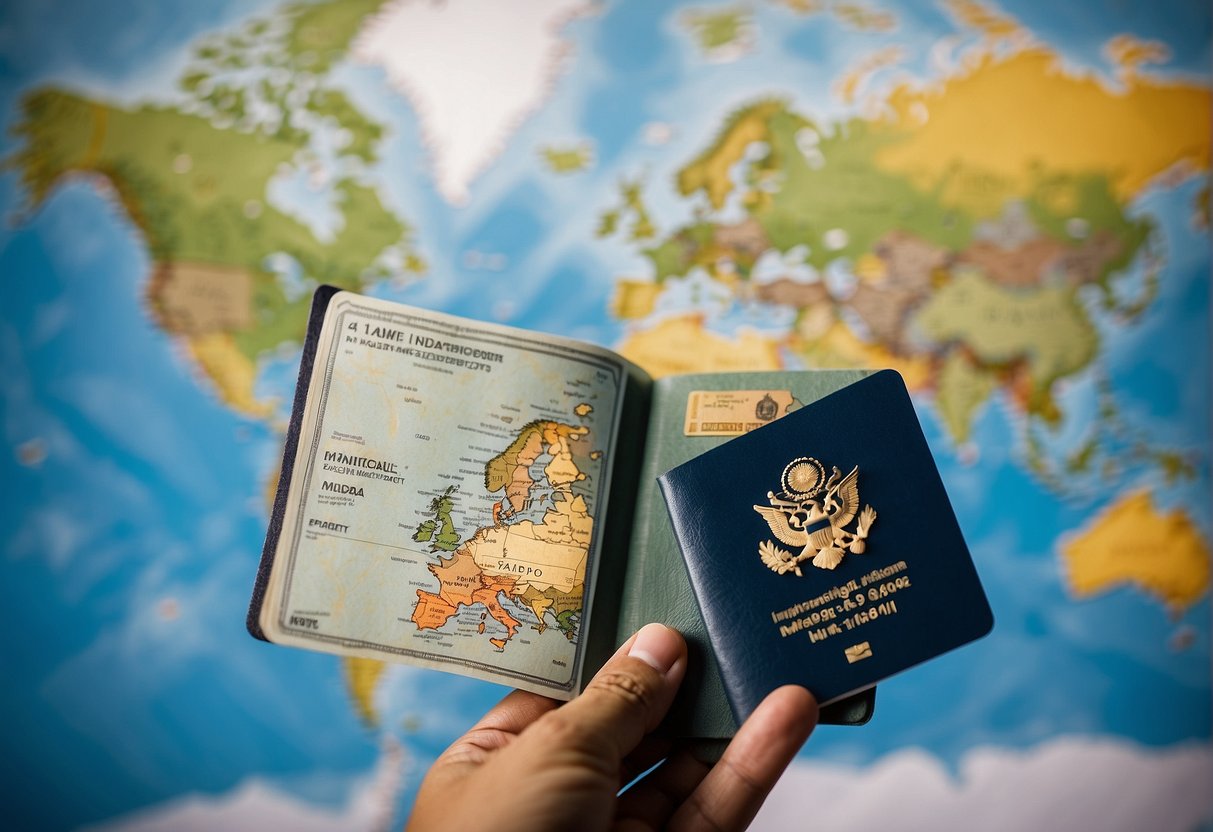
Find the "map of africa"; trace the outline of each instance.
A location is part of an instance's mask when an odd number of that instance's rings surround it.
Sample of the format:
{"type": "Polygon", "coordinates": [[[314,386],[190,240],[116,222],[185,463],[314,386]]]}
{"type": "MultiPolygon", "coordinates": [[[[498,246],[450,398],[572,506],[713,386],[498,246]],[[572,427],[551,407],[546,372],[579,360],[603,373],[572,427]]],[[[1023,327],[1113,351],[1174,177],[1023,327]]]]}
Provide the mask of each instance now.
{"type": "MultiPolygon", "coordinates": [[[[12,3],[0,12],[1,202],[10,221],[0,232],[7,496],[4,574],[10,631],[32,634],[7,645],[6,732],[17,826],[399,828],[429,762],[505,692],[501,687],[427,670],[271,647],[249,639],[242,624],[273,493],[312,288],[325,283],[442,312],[565,335],[611,347],[654,374],[806,367],[895,367],[907,380],[998,623],[988,640],[882,684],[875,719],[863,729],[820,728],[759,817],[757,828],[800,826],[808,804],[815,824],[876,828],[896,805],[904,827],[972,826],[1196,829],[1213,822],[1210,603],[1210,141],[1212,11],[1192,3],[1051,5],[1032,0],[678,2],[259,0],[213,7],[12,3]]],[[[421,486],[399,531],[418,552],[417,586],[393,599],[395,614],[424,638],[458,638],[496,656],[524,655],[524,638],[571,648],[578,637],[591,515],[583,480],[600,461],[591,405],[573,394],[496,432],[478,464],[421,486]]]]}

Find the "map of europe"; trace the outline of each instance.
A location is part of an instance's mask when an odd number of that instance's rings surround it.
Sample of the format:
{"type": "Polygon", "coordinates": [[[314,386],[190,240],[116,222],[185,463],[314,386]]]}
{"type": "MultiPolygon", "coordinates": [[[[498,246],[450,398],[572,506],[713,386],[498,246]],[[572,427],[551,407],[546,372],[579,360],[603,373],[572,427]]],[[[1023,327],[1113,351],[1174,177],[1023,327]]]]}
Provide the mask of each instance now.
{"type": "MultiPolygon", "coordinates": [[[[188,820],[215,827],[399,828],[428,763],[502,695],[502,688],[449,674],[270,647],[249,640],[242,623],[274,489],[312,290],[324,283],[425,308],[593,341],[616,350],[656,377],[690,371],[895,367],[908,384],[998,622],[987,641],[883,684],[870,726],[819,731],[776,791],[755,828],[801,825],[808,804],[818,825],[877,828],[888,805],[905,806],[904,825],[1050,827],[1063,815],[1091,828],[1188,830],[1213,823],[1213,743],[1210,602],[1210,190],[1213,12],[1199,3],[1049,5],[1038,0],[762,0],[758,2],[258,0],[207,8],[128,1],[101,5],[17,2],[0,11],[1,204],[0,269],[9,290],[0,327],[7,443],[4,576],[12,626],[39,636],[7,647],[6,745],[15,755],[13,822],[40,828],[180,828],[188,820]]],[[[577,643],[591,524],[582,480],[597,441],[582,410],[555,415],[529,417],[476,475],[431,481],[399,531],[432,558],[392,614],[427,638],[467,638],[509,657],[534,636],[577,643]]]]}
{"type": "MultiPolygon", "coordinates": [[[[421,629],[440,629],[464,606],[484,606],[477,632],[484,635],[486,615],[506,628],[504,637],[488,637],[494,646],[503,651],[522,625],[497,599],[498,594],[522,604],[536,616],[532,627],[541,634],[551,622],[573,642],[583,613],[587,563],[592,537],[593,521],[583,496],[574,492],[571,487],[587,477],[577,466],[569,443],[588,440],[588,428],[539,419],[524,426],[513,443],[485,466],[484,485],[486,492],[503,494],[492,506],[493,525],[478,528],[461,546],[452,518],[455,487],[449,487],[430,503],[434,516],[422,522],[413,536],[414,541],[431,543],[431,551],[455,553],[449,558],[427,567],[438,581],[437,593],[419,589],[410,619],[421,629]],[[539,502],[547,502],[540,524],[528,519],[509,520],[526,512],[536,501],[533,492],[538,484],[532,477],[532,469],[538,465],[545,491],[539,502]]],[[[583,402],[576,408],[583,416],[591,406],[583,402]]]]}

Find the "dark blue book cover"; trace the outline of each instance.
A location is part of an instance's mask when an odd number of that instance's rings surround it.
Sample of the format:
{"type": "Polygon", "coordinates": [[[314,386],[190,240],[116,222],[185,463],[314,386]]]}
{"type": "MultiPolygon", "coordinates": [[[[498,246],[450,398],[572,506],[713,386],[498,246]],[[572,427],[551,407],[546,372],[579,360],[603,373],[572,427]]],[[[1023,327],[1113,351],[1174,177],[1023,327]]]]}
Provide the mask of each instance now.
{"type": "Polygon", "coordinates": [[[806,686],[823,705],[870,686],[896,673],[985,635],[993,626],[992,612],[904,384],[896,371],[882,371],[664,473],[659,479],[736,719],[743,720],[771,690],[789,682],[806,686]]]}

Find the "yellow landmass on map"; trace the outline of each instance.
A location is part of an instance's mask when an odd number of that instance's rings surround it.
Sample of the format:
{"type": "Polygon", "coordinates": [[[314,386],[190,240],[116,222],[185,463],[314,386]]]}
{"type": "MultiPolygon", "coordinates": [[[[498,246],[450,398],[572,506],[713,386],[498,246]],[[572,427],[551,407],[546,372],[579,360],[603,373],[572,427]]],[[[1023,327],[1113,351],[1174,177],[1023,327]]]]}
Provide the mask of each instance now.
{"type": "Polygon", "coordinates": [[[826,369],[831,368],[894,369],[901,374],[908,389],[914,391],[926,388],[934,379],[931,359],[928,355],[910,356],[896,355],[881,346],[860,340],[845,323],[835,322],[819,337],[811,339],[794,338],[790,345],[804,360],[809,367],[826,369]]]}
{"type": "Polygon", "coordinates": [[[344,657],[343,662],[343,669],[348,690],[359,716],[367,727],[375,727],[379,721],[379,716],[372,699],[385,667],[385,663],[377,660],[355,657],[344,657]]]}
{"type": "Polygon", "coordinates": [[[547,542],[574,546],[588,552],[592,536],[592,520],[583,497],[579,495],[572,496],[562,495],[553,499],[540,524],[534,524],[529,521],[523,521],[515,525],[516,528],[527,530],[537,539],[547,542]]]}
{"type": "Polygon", "coordinates": [[[989,40],[1001,40],[1028,36],[1027,31],[1013,18],[975,0],[950,0],[945,6],[961,25],[980,31],[989,40]]]}
{"type": "Polygon", "coordinates": [[[835,17],[844,24],[863,32],[889,32],[897,27],[897,18],[887,11],[875,7],[853,2],[835,2],[831,10],[835,17]]]}
{"type": "Polygon", "coordinates": [[[1119,586],[1130,585],[1161,598],[1172,611],[1179,613],[1196,602],[1208,590],[1210,579],[1210,548],[1195,525],[1184,512],[1176,510],[1164,513],[1157,510],[1147,492],[1137,492],[1119,500],[1095,519],[1089,527],[1060,548],[1071,592],[1078,598],[1089,598],[1119,586]]]}
{"type": "Polygon", "coordinates": [[[1141,67],[1147,64],[1162,64],[1170,60],[1171,56],[1169,48],[1161,42],[1152,40],[1146,41],[1127,34],[1122,34],[1110,39],[1103,48],[1104,53],[1110,62],[1116,66],[1118,74],[1124,76],[1135,75],[1141,67]]]}
{"type": "Polygon", "coordinates": [[[268,514],[272,510],[277,496],[277,492],[282,468],[278,465],[264,483],[263,496],[268,514]]]}
{"type": "Polygon", "coordinates": [[[582,497],[557,494],[545,513],[542,524],[526,520],[513,524],[483,527],[462,547],[484,574],[515,579],[513,594],[522,593],[529,585],[542,592],[553,587],[566,593],[585,581],[585,570],[592,533],[592,520],[582,497]]]}
{"type": "Polygon", "coordinates": [[[856,258],[854,266],[854,274],[860,281],[868,283],[881,284],[887,280],[889,272],[888,264],[880,257],[869,252],[862,254],[856,258]]]}
{"type": "Polygon", "coordinates": [[[585,475],[576,465],[570,445],[570,439],[578,439],[588,434],[589,428],[578,428],[553,422],[549,422],[542,425],[542,438],[552,459],[544,468],[544,474],[551,486],[557,489],[562,489],[574,483],[585,479],[585,475]]]}
{"type": "Polygon", "coordinates": [[[273,408],[270,403],[258,400],[254,393],[256,370],[254,363],[238,349],[231,336],[225,332],[213,332],[184,339],[190,352],[208,377],[215,385],[223,401],[241,413],[254,417],[264,418],[273,414],[273,408]]]}
{"type": "Polygon", "coordinates": [[[1094,77],[1068,73],[1054,53],[1039,46],[1002,57],[987,53],[946,82],[928,86],[905,84],[892,91],[887,102],[893,114],[882,126],[899,136],[876,152],[877,165],[903,175],[930,191],[942,185],[944,200],[984,216],[1000,209],[1008,199],[1027,197],[1032,192],[1040,166],[1071,173],[1094,173],[1106,176],[1116,194],[1127,200],[1137,195],[1156,175],[1182,162],[1202,171],[1209,169],[1211,136],[1210,109],[1213,104],[1210,89],[1196,84],[1134,76],[1126,80],[1125,90],[1113,90],[1094,77]]]}
{"type": "Polygon", "coordinates": [[[701,189],[705,191],[713,207],[718,210],[722,208],[733,186],[730,170],[742,157],[751,143],[768,140],[769,134],[768,119],[786,106],[780,101],[771,101],[755,106],[747,107],[729,119],[712,145],[703,153],[679,172],[677,178],[678,190],[687,196],[701,189]]]}
{"type": "Polygon", "coordinates": [[[611,302],[611,314],[616,318],[622,320],[634,320],[646,318],[654,311],[656,301],[662,290],[661,285],[655,282],[624,279],[616,282],[611,302]]]}
{"type": "Polygon", "coordinates": [[[854,102],[861,87],[873,74],[883,68],[901,61],[906,53],[899,46],[888,46],[862,58],[845,72],[833,86],[834,93],[845,103],[849,104],[854,102]]]}
{"type": "Polygon", "coordinates": [[[691,315],[667,319],[650,328],[631,334],[618,346],[617,351],[640,366],[654,378],[683,373],[773,370],[782,368],[777,341],[755,333],[742,333],[732,339],[708,332],[698,316],[691,315]]]}

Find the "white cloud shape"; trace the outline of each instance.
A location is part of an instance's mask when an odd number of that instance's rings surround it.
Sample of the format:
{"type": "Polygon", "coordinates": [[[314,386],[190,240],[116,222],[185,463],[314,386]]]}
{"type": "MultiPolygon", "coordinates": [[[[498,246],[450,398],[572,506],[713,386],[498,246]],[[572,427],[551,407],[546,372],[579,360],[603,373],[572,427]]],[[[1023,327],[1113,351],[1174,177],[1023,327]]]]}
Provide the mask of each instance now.
{"type": "Polygon", "coordinates": [[[394,740],[385,740],[383,752],[373,773],[354,786],[345,805],[334,808],[319,806],[281,790],[256,777],[247,779],[230,792],[216,796],[191,794],[87,828],[81,832],[208,832],[219,829],[228,832],[261,832],[274,829],[288,829],[294,832],[346,832],[350,830],[379,830],[388,828],[392,821],[406,763],[405,752],[394,740]]]}
{"type": "Polygon", "coordinates": [[[799,761],[788,770],[756,819],[753,830],[819,829],[884,830],[946,832],[950,830],[1068,830],[1188,832],[1213,818],[1213,745],[1193,743],[1155,750],[1115,738],[1063,737],[1024,751],[981,747],[966,754],[954,778],[937,759],[919,750],[903,750],[886,756],[870,767],[858,768],[799,761]]]}
{"type": "MultiPolygon", "coordinates": [[[[787,771],[753,824],[753,830],[823,829],[969,831],[1084,829],[1166,832],[1188,832],[1213,818],[1213,745],[1192,743],[1154,750],[1116,738],[1063,737],[1024,751],[982,747],[967,754],[954,778],[937,759],[919,749],[894,752],[867,768],[798,761],[787,771]]],[[[252,777],[226,795],[182,797],[92,828],[92,832],[158,832],[162,830],[257,830],[281,828],[311,832],[382,829],[390,822],[405,767],[405,751],[389,739],[375,771],[352,789],[344,807],[319,807],[252,777]]]]}

